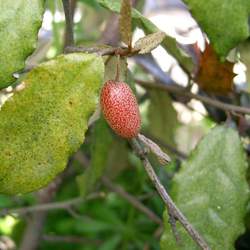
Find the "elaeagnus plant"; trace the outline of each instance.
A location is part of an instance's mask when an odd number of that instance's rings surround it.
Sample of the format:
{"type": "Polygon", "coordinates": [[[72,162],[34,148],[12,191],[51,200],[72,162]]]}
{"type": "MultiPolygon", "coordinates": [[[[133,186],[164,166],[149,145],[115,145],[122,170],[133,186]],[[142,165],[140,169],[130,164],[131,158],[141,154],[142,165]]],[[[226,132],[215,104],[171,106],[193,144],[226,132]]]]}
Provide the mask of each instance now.
{"type": "MultiPolygon", "coordinates": [[[[235,105],[235,103],[247,102],[247,98],[241,98],[242,93],[234,93],[233,74],[234,63],[226,61],[225,56],[238,42],[249,36],[248,18],[250,11],[249,1],[232,0],[229,5],[226,0],[217,1],[185,0],[192,13],[207,34],[212,43],[205,43],[205,50],[201,51],[197,44],[181,46],[192,57],[186,57],[175,38],[168,36],[137,10],[132,8],[130,0],[110,0],[82,1],[92,5],[99,4],[115,12],[119,12],[120,44],[116,48],[105,44],[85,47],[75,45],[72,13],[77,1],[62,0],[66,22],[64,48],[64,53],[33,68],[24,68],[25,60],[34,50],[39,29],[45,9],[45,0],[0,0],[0,90],[12,86],[11,95],[8,88],[3,91],[8,94],[0,108],[0,194],[19,195],[36,191],[46,186],[46,194],[53,199],[53,193],[66,175],[67,171],[58,176],[69,164],[72,168],[66,169],[77,172],[76,180],[82,195],[69,202],[56,202],[52,207],[64,208],[75,217],[74,206],[94,197],[105,197],[99,193],[89,193],[100,183],[124,197],[137,209],[145,214],[159,225],[160,232],[164,228],[161,244],[161,250],[193,249],[214,250],[232,250],[236,239],[244,230],[243,218],[246,214],[246,206],[249,194],[246,176],[246,157],[242,142],[250,144],[247,138],[241,139],[238,133],[230,127],[237,127],[241,134],[247,134],[249,125],[245,115],[250,113],[249,108],[235,105]],[[124,147],[126,161],[136,161],[134,155],[138,156],[138,161],[144,169],[165,205],[164,222],[137,200],[118,187],[109,186],[114,170],[108,177],[105,167],[115,169],[117,162],[110,158],[111,147],[124,147]],[[214,109],[207,109],[208,113],[221,109],[228,117],[226,125],[213,128],[201,141],[189,157],[173,147],[171,143],[174,139],[177,120],[176,112],[172,106],[172,102],[180,102],[181,107],[176,105],[176,109],[182,110],[183,105],[191,110],[195,104],[188,102],[194,98],[214,109]],[[160,45],[175,58],[188,79],[188,87],[180,86],[158,66],[151,56],[139,56],[150,52],[160,45]],[[128,68],[127,59],[136,56],[135,61],[144,62],[144,67],[159,83],[136,79],[128,68]],[[159,169],[160,179],[155,171],[151,162],[172,169],[165,182],[172,191],[171,197],[161,181],[166,177],[159,169]],[[157,143],[185,159],[179,168],[170,163],[171,159],[157,143]],[[145,36],[132,43],[132,23],[144,30],[145,36]],[[80,153],[81,166],[87,167],[79,176],[77,166],[71,164],[71,158],[80,156],[75,152],[80,153]],[[147,112],[147,121],[150,125],[144,123],[145,113],[141,113],[138,104],[150,99],[148,108],[140,104],[140,109],[147,112]],[[223,16],[230,12],[230,25],[220,28],[227,21],[223,16]],[[144,89],[139,92],[132,83],[134,79],[144,89]],[[223,98],[218,98],[217,94],[225,95],[230,103],[222,102],[223,98]],[[89,127],[88,141],[83,145],[85,134],[89,127]],[[245,25],[232,25],[238,19],[245,25]],[[172,92],[172,96],[167,96],[162,90],[172,92]],[[238,11],[232,10],[231,6],[240,6],[238,11]],[[152,63],[153,69],[149,67],[147,63],[152,63]]],[[[137,239],[124,225],[115,226],[126,236],[125,249],[130,238],[137,239]]],[[[132,169],[136,184],[142,182],[137,169],[132,169]]],[[[112,215],[101,207],[101,212],[113,223],[112,215]]],[[[48,202],[46,195],[39,191],[41,204],[48,202]]],[[[100,225],[106,237],[113,229],[100,225]]],[[[50,204],[42,204],[42,209],[51,208],[50,204]]],[[[27,211],[25,209],[15,209],[13,213],[27,211]]],[[[120,154],[115,156],[122,162],[120,154]]],[[[34,210],[40,210],[39,204],[34,210]]],[[[9,213],[0,211],[0,215],[9,213]]],[[[53,5],[54,1],[46,1],[53,5]]],[[[145,244],[144,249],[150,248],[145,244]]],[[[104,244],[103,249],[109,246],[104,244]]]]}

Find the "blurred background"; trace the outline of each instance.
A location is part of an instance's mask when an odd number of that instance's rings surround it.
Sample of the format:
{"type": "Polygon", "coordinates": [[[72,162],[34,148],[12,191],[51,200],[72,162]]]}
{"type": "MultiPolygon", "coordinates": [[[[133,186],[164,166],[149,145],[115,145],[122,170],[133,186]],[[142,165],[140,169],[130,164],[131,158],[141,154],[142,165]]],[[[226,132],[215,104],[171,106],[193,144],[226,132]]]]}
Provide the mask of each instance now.
{"type": "MultiPolygon", "coordinates": [[[[79,151],[70,160],[66,171],[56,180],[43,190],[26,195],[11,197],[0,194],[0,250],[14,249],[29,250],[35,249],[44,250],[111,250],[115,249],[124,250],[139,250],[160,249],[159,243],[162,230],[162,214],[165,208],[145,173],[140,161],[134,156],[128,143],[112,133],[102,119],[90,126],[84,143],[79,151]],[[86,172],[90,172],[93,166],[105,175],[96,181],[89,180],[91,188],[87,187],[86,172]],[[41,204],[52,203],[51,207],[41,208],[41,204]],[[83,193],[88,193],[85,201],[79,198],[83,193]],[[11,215],[6,213],[11,210],[11,215]]],[[[217,109],[208,108],[198,101],[170,95],[166,91],[143,88],[139,82],[144,82],[171,79],[176,83],[182,86],[189,86],[189,77],[183,68],[163,47],[159,46],[150,55],[133,57],[128,59],[128,69],[127,76],[131,85],[136,91],[140,106],[144,134],[153,139],[174,159],[171,164],[164,168],[156,168],[163,184],[171,191],[171,180],[175,173],[197,143],[216,123],[224,122],[227,118],[225,113],[217,109]]],[[[183,53],[191,58],[197,67],[200,52],[204,51],[207,38],[202,32],[184,4],[178,0],[138,0],[133,2],[134,6],[155,24],[160,29],[176,40],[183,53]]],[[[74,0],[74,32],[77,45],[90,46],[94,44],[107,44],[115,46],[119,45],[118,16],[103,8],[94,0],[74,0]]],[[[47,8],[39,35],[37,51],[28,58],[26,67],[27,71],[41,62],[55,57],[63,52],[65,39],[65,21],[63,8],[61,0],[49,0],[46,4],[47,8]]],[[[246,65],[240,62],[239,51],[233,50],[228,59],[235,62],[234,67],[235,76],[234,81],[236,87],[248,92],[246,65]]],[[[13,89],[9,87],[0,93],[1,106],[12,93],[13,89]]],[[[237,249],[250,249],[247,234],[238,243],[237,249]]],[[[142,30],[134,27],[133,40],[137,40],[145,34],[142,30]]],[[[193,83],[190,88],[193,93],[197,93],[198,87],[193,83]]],[[[249,41],[242,45],[241,51],[246,51],[249,41]]],[[[248,104],[248,95],[245,95],[241,101],[248,104]]],[[[159,165],[153,156],[151,160],[154,166],[159,165]]],[[[245,64],[250,56],[246,57],[245,64]]]]}

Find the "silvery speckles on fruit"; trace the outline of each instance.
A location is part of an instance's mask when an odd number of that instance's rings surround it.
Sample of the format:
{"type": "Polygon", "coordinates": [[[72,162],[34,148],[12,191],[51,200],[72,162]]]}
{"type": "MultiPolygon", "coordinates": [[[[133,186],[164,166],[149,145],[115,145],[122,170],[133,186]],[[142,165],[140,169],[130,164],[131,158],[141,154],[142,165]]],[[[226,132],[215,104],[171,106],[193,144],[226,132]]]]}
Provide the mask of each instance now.
{"type": "Polygon", "coordinates": [[[106,120],[110,126],[116,133],[122,137],[127,138],[132,138],[138,135],[140,129],[141,121],[138,105],[135,97],[131,89],[126,83],[122,82],[117,82],[113,80],[108,80],[104,85],[101,92],[101,97],[100,99],[102,111],[106,120]]]}

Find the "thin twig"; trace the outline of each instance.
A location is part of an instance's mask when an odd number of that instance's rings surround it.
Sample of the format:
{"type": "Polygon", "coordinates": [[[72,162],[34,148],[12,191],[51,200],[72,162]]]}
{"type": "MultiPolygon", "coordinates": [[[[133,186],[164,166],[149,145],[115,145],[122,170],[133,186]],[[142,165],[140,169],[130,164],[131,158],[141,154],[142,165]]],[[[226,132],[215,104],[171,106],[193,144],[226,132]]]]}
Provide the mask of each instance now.
{"type": "Polygon", "coordinates": [[[171,226],[172,232],[175,237],[177,244],[179,244],[180,246],[181,242],[181,239],[178,231],[176,225],[176,220],[174,215],[168,211],[169,219],[169,223],[171,226]]]}
{"type": "Polygon", "coordinates": [[[99,240],[94,240],[82,237],[70,235],[62,235],[64,236],[58,235],[43,235],[42,238],[44,241],[51,242],[69,243],[72,244],[92,244],[99,245],[103,242],[99,240]]]}
{"type": "Polygon", "coordinates": [[[196,99],[202,102],[212,106],[216,107],[225,111],[227,111],[239,113],[246,114],[250,115],[250,108],[238,106],[230,104],[225,103],[208,97],[199,95],[200,94],[195,94],[189,91],[185,88],[181,86],[174,85],[159,84],[159,83],[140,81],[142,80],[136,80],[136,83],[146,88],[160,89],[163,90],[188,97],[192,99],[196,99]]]}
{"type": "Polygon", "coordinates": [[[62,0],[63,2],[64,11],[65,15],[66,26],[65,43],[65,47],[69,46],[73,46],[74,44],[74,40],[73,25],[73,21],[72,4],[72,0],[62,0]]]}
{"type": "Polygon", "coordinates": [[[103,177],[102,180],[103,184],[108,187],[108,188],[122,197],[122,198],[126,200],[137,209],[147,215],[149,219],[158,224],[161,225],[163,224],[161,218],[148,208],[137,199],[133,196],[125,191],[122,187],[114,184],[106,177],[103,177]]]}
{"type": "MultiPolygon", "coordinates": [[[[124,199],[126,200],[137,209],[147,215],[149,219],[160,225],[162,225],[162,221],[160,217],[158,216],[152,211],[148,208],[138,199],[125,191],[122,187],[111,182],[107,177],[103,176],[101,179],[103,184],[104,185],[111,190],[119,195],[124,199]]],[[[88,160],[83,153],[79,151],[79,153],[77,159],[81,159],[80,160],[83,166],[88,166],[89,164],[88,160]]]]}
{"type": "Polygon", "coordinates": [[[175,204],[160,181],[154,170],[138,140],[139,139],[132,139],[131,142],[135,152],[140,158],[147,173],[149,177],[155,186],[159,194],[166,205],[169,213],[174,216],[174,218],[180,222],[187,232],[202,250],[211,250],[210,248],[203,238],[182,213],[175,204]]]}
{"type": "Polygon", "coordinates": [[[117,81],[117,83],[120,79],[120,56],[118,53],[117,57],[117,61],[116,64],[117,62],[116,68],[116,70],[115,81],[117,81]]]}
{"type": "Polygon", "coordinates": [[[46,211],[60,209],[67,209],[71,207],[82,203],[82,202],[98,198],[102,197],[102,194],[100,193],[93,193],[85,197],[79,197],[60,202],[46,203],[32,206],[26,207],[17,208],[11,209],[4,209],[0,212],[0,216],[3,216],[9,214],[16,214],[23,215],[29,213],[33,213],[39,211],[46,211]]]}
{"type": "Polygon", "coordinates": [[[109,47],[103,48],[99,46],[92,47],[88,47],[78,46],[80,47],[72,46],[68,46],[65,48],[65,52],[68,53],[73,53],[71,52],[79,53],[83,52],[84,53],[96,53],[101,56],[112,55],[128,56],[132,56],[138,53],[138,50],[132,50],[132,51],[127,48],[121,47],[109,47]]]}
{"type": "MultiPolygon", "coordinates": [[[[211,98],[190,92],[189,90],[183,87],[173,83],[174,84],[162,84],[151,82],[147,82],[139,80],[136,80],[136,83],[146,88],[152,88],[164,90],[173,93],[185,96],[191,99],[196,99],[206,104],[213,106],[222,110],[227,111],[238,113],[246,114],[250,115],[250,108],[238,106],[232,104],[228,104],[211,98]]],[[[76,47],[72,46],[69,46],[65,49],[67,53],[72,52],[79,52],[96,53],[102,56],[107,55],[133,56],[138,52],[136,51],[129,52],[127,48],[107,48],[101,49],[97,47],[95,48],[76,47]]]]}
{"type": "MultiPolygon", "coordinates": [[[[19,248],[21,250],[36,250],[39,245],[41,234],[47,215],[47,211],[35,211],[27,220],[27,225],[23,234],[23,235],[19,248]]],[[[60,175],[51,183],[48,186],[41,190],[37,193],[37,197],[39,205],[50,202],[54,197],[62,182],[62,176],[64,175],[60,175]]]]}

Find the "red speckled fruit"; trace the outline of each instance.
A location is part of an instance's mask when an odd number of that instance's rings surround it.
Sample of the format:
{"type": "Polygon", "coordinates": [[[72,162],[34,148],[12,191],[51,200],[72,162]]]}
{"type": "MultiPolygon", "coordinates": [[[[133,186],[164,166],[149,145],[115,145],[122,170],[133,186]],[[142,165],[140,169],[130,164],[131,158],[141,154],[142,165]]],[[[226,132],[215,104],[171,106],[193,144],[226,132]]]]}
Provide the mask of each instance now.
{"type": "Polygon", "coordinates": [[[112,80],[108,80],[104,85],[101,92],[101,99],[100,97],[102,111],[106,120],[110,126],[116,133],[122,137],[127,138],[132,138],[138,135],[140,128],[141,122],[139,110],[136,98],[130,88],[126,83],[122,82],[117,82],[112,80]]]}

